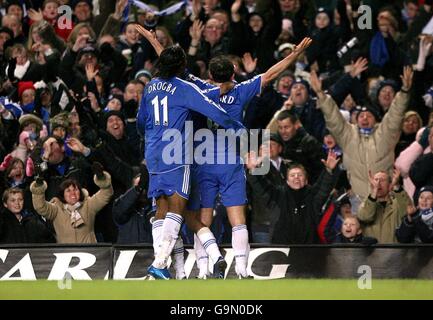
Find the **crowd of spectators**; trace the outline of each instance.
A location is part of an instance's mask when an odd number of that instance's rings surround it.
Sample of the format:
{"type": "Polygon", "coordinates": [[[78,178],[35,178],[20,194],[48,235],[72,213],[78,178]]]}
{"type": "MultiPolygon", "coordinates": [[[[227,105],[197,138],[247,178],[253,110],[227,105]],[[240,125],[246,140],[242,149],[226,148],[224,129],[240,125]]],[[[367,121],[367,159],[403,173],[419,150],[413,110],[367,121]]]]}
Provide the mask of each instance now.
{"type": "MultiPolygon", "coordinates": [[[[312,45],[290,67],[252,99],[244,111],[244,124],[249,129],[269,129],[272,133],[257,155],[250,153],[246,164],[248,204],[247,219],[251,242],[285,244],[349,243],[433,243],[433,1],[429,0],[190,0],[176,10],[162,11],[178,3],[174,0],[146,0],[144,6],[137,6],[126,0],[0,0],[0,189],[3,205],[0,211],[0,243],[126,243],[151,242],[152,201],[146,197],[148,174],[145,166],[144,139],[137,131],[136,116],[146,85],[157,72],[158,53],[137,30],[135,23],[153,31],[162,48],[178,44],[186,51],[189,73],[209,82],[208,66],[212,57],[226,55],[235,67],[235,81],[242,82],[260,74],[291,53],[304,37],[311,37],[312,45]],[[253,174],[265,156],[270,159],[270,171],[262,176],[253,174]],[[371,11],[357,11],[361,4],[368,5],[371,11]]],[[[225,211],[217,202],[212,229],[219,243],[231,241],[225,211]]],[[[183,227],[184,243],[192,243],[191,234],[183,227]]]]}

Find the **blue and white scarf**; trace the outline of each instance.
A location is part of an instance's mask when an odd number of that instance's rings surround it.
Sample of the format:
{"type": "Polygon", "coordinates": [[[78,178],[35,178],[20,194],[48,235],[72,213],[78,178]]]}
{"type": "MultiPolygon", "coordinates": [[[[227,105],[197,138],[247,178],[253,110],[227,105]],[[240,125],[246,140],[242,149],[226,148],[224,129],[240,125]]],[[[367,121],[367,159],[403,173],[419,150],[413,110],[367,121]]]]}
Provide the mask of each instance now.
{"type": "Polygon", "coordinates": [[[175,4],[161,11],[157,11],[148,5],[140,1],[136,0],[129,0],[129,4],[125,9],[123,13],[123,21],[125,22],[128,20],[130,8],[130,5],[133,5],[141,9],[151,12],[156,16],[164,16],[173,14],[180,10],[183,6],[187,5],[187,0],[182,0],[175,4]]]}
{"type": "Polygon", "coordinates": [[[420,210],[421,216],[421,218],[426,225],[431,229],[433,229],[433,208],[429,208],[431,209],[420,210]]]}
{"type": "Polygon", "coordinates": [[[359,128],[359,133],[366,136],[370,136],[372,133],[373,129],[371,128],[359,128]]]}

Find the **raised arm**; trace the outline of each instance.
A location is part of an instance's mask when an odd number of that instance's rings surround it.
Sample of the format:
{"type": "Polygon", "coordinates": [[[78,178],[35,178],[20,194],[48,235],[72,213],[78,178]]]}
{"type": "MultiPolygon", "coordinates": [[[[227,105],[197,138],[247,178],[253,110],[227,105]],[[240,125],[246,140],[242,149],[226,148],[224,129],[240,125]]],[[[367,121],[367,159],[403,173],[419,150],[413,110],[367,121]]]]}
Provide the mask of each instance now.
{"type": "Polygon", "coordinates": [[[412,86],[413,72],[411,68],[406,66],[401,77],[403,84],[401,90],[397,94],[392,103],[388,111],[385,115],[377,130],[380,137],[385,136],[392,140],[397,141],[400,135],[402,122],[403,121],[404,113],[408,106],[409,102],[409,92],[412,86]]]}
{"type": "Polygon", "coordinates": [[[158,56],[159,57],[164,48],[160,42],[157,39],[155,34],[138,24],[136,24],[135,27],[138,32],[145,38],[146,38],[155,50],[158,56]]]}
{"type": "Polygon", "coordinates": [[[114,192],[111,182],[111,178],[110,174],[103,170],[103,168],[101,164],[97,162],[93,162],[92,169],[95,174],[94,179],[94,183],[101,189],[95,194],[89,198],[89,214],[97,214],[104,206],[108,204],[114,192]]]}
{"type": "Polygon", "coordinates": [[[313,41],[309,38],[304,38],[299,45],[297,45],[293,52],[283,59],[268,69],[262,76],[262,87],[266,86],[288,67],[296,61],[300,54],[304,52],[308,48],[313,41]]]}
{"type": "Polygon", "coordinates": [[[322,172],[321,177],[316,183],[314,189],[317,190],[314,197],[314,203],[313,203],[316,213],[321,217],[321,209],[330,195],[335,186],[336,182],[337,169],[336,168],[340,158],[338,158],[336,153],[330,150],[328,153],[326,161],[322,159],[321,160],[325,167],[324,171],[322,172]]]}
{"type": "Polygon", "coordinates": [[[310,79],[312,88],[315,92],[318,98],[317,105],[322,111],[326,122],[327,127],[335,138],[340,146],[344,148],[350,142],[352,127],[344,118],[339,109],[337,105],[331,96],[325,94],[322,88],[322,83],[315,72],[316,71],[312,71],[310,79]]]}
{"type": "Polygon", "coordinates": [[[37,213],[42,216],[51,221],[55,219],[59,211],[58,206],[50,202],[46,201],[45,196],[45,192],[47,188],[47,183],[42,180],[38,180],[41,178],[37,178],[30,186],[30,190],[32,194],[32,198],[33,206],[37,213]]]}

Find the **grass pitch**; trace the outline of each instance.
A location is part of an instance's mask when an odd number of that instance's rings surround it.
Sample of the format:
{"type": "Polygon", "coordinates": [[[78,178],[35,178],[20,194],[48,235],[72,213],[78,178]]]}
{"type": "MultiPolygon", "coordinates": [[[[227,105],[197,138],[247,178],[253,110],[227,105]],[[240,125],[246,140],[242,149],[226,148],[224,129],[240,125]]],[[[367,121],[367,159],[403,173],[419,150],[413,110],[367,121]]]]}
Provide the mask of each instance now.
{"type": "Polygon", "coordinates": [[[71,281],[70,285],[53,281],[0,281],[0,300],[19,299],[31,300],[50,299],[68,300],[72,299],[85,300],[89,299],[118,300],[124,299],[131,300],[225,300],[291,300],[310,299],[314,300],[353,299],[360,300],[381,299],[400,299],[429,300],[433,299],[433,281],[421,280],[372,280],[372,289],[359,290],[357,280],[327,280],[286,279],[265,281],[251,280],[223,280],[149,281],[115,281],[111,280],[79,281],[71,281]]]}

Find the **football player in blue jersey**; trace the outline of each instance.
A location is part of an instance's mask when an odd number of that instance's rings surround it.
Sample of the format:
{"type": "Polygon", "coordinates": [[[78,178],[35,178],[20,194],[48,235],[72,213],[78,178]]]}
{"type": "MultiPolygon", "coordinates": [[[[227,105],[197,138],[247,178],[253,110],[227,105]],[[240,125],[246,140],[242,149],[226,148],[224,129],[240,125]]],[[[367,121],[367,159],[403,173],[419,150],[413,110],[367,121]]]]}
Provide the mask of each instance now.
{"type": "MultiPolygon", "coordinates": [[[[246,188],[246,182],[245,173],[239,155],[233,145],[222,143],[218,135],[214,134],[215,138],[212,163],[206,163],[196,167],[197,184],[200,188],[201,222],[208,226],[212,223],[213,210],[217,194],[221,196],[222,203],[226,206],[230,222],[232,226],[232,245],[234,250],[236,262],[236,272],[240,278],[247,278],[247,265],[249,248],[248,233],[245,222],[246,188]]],[[[299,57],[312,42],[310,38],[305,38],[290,55],[273,66],[266,72],[251,79],[238,84],[234,82],[234,67],[228,58],[221,56],[212,59],[210,65],[211,78],[217,85],[212,85],[189,74],[187,79],[198,85],[206,95],[225,109],[234,119],[241,121],[243,110],[250,100],[256,95],[260,93],[262,87],[266,86],[299,57]]],[[[206,242],[204,247],[196,234],[194,246],[201,276],[206,275],[208,266],[206,242]]],[[[154,38],[149,31],[141,33],[151,42],[158,54],[162,51],[160,44],[154,38]]],[[[218,277],[224,278],[223,274],[218,277]]]]}
{"type": "Polygon", "coordinates": [[[148,196],[155,198],[157,207],[156,220],[164,218],[160,245],[154,261],[148,269],[148,273],[158,279],[169,279],[170,275],[167,269],[167,261],[177,239],[180,227],[183,221],[183,213],[190,193],[190,181],[191,147],[186,143],[190,140],[189,136],[192,132],[186,123],[191,119],[192,111],[199,112],[225,128],[244,129],[241,123],[232,119],[221,107],[202,94],[198,87],[178,77],[184,74],[187,56],[180,46],[172,46],[163,50],[160,55],[157,66],[158,72],[157,76],[149,82],[145,89],[137,117],[137,124],[139,129],[145,136],[145,150],[146,160],[150,175],[148,196]]]}
{"type": "MultiPolygon", "coordinates": [[[[239,278],[247,278],[247,267],[249,247],[248,234],[246,223],[245,210],[247,201],[246,190],[246,178],[238,148],[232,143],[220,143],[225,138],[218,135],[215,130],[214,155],[213,163],[206,163],[199,166],[198,183],[200,187],[201,209],[200,215],[203,224],[210,226],[213,218],[213,211],[218,194],[221,198],[222,204],[226,207],[229,220],[232,226],[232,242],[236,263],[235,269],[239,278]],[[236,161],[229,161],[235,157],[236,161]]],[[[209,63],[210,78],[216,86],[213,86],[196,77],[189,75],[188,79],[197,84],[209,98],[218,103],[234,119],[242,122],[243,110],[254,96],[260,94],[262,88],[266,86],[290,65],[295,62],[301,53],[305,51],[312,42],[311,38],[304,38],[291,54],[270,68],[266,72],[251,79],[238,83],[234,82],[235,69],[232,62],[225,56],[214,57],[209,63]]],[[[207,253],[195,237],[195,245],[196,255],[201,262],[204,269],[207,262],[204,257],[207,253]]]]}

